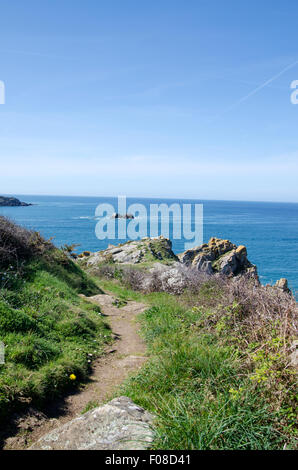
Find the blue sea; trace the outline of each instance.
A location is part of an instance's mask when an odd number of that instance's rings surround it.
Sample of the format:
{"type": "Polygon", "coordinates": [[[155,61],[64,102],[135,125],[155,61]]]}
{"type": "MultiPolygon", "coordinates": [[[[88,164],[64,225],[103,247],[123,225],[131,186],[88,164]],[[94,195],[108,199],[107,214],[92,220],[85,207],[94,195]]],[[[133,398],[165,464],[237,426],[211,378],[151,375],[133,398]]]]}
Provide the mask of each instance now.
{"type": "MultiPolygon", "coordinates": [[[[165,203],[203,204],[204,210],[204,243],[214,236],[230,240],[236,244],[243,244],[247,246],[249,260],[257,265],[262,284],[271,283],[282,277],[286,277],[289,281],[289,286],[298,293],[298,203],[278,203],[192,200],[142,199],[127,198],[127,205],[134,203],[144,204],[149,209],[150,203],[160,204],[165,203]]],[[[97,240],[95,233],[95,227],[98,222],[95,217],[95,210],[99,203],[111,203],[117,212],[117,198],[85,197],[38,196],[28,196],[16,195],[20,200],[33,203],[31,207],[0,207],[0,215],[4,215],[27,227],[41,232],[44,237],[48,238],[53,237],[53,242],[59,247],[65,244],[76,243],[80,245],[78,252],[85,250],[94,251],[105,249],[109,243],[116,244],[115,240],[97,240]]],[[[173,249],[175,253],[183,252],[185,240],[173,240],[173,249]]]]}

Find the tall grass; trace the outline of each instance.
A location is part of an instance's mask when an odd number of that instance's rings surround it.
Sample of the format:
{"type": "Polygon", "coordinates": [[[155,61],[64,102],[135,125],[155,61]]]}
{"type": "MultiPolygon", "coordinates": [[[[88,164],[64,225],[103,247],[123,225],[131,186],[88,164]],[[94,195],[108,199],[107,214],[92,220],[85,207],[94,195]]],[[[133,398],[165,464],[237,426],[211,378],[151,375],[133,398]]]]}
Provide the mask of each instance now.
{"type": "Polygon", "coordinates": [[[290,363],[290,345],[296,333],[297,307],[293,298],[279,291],[263,288],[239,279],[233,282],[217,278],[212,278],[197,285],[195,290],[187,290],[180,296],[158,292],[143,294],[131,290],[114,281],[102,281],[106,288],[125,299],[134,298],[147,302],[152,306],[141,316],[142,330],[148,346],[150,359],[141,372],[126,383],[121,391],[156,415],[155,427],[156,431],[155,449],[215,449],[228,450],[241,449],[252,450],[289,449],[297,447],[295,377],[295,371],[290,363]]]}
{"type": "Polygon", "coordinates": [[[271,404],[266,398],[262,384],[257,384],[251,380],[251,372],[247,368],[241,351],[234,347],[221,341],[219,337],[204,330],[198,331],[194,325],[205,316],[196,309],[189,310],[168,297],[157,295],[153,306],[142,315],[143,329],[151,355],[151,359],[143,371],[126,385],[125,392],[138,403],[150,410],[156,415],[157,437],[155,444],[155,449],[276,449],[295,446],[293,419],[290,415],[282,426],[280,409],[271,404]]]}

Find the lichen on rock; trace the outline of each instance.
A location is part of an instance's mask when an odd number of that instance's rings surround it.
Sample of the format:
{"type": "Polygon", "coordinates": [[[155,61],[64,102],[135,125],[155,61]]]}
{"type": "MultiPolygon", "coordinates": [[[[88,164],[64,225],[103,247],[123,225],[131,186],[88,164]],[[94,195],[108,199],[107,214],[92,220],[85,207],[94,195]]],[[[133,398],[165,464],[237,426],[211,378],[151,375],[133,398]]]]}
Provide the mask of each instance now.
{"type": "Polygon", "coordinates": [[[105,405],[94,409],[68,422],[54,430],[44,436],[31,446],[29,450],[144,450],[149,447],[152,442],[154,437],[154,433],[152,428],[153,416],[142,408],[137,405],[127,397],[120,397],[114,399],[105,405]]]}
{"type": "Polygon", "coordinates": [[[165,237],[161,236],[156,238],[146,238],[136,241],[130,241],[116,246],[110,246],[105,250],[94,253],[90,255],[87,261],[87,266],[92,267],[104,262],[126,264],[137,264],[143,262],[171,260],[174,261],[178,259],[172,250],[172,242],[165,237]]]}
{"type": "Polygon", "coordinates": [[[209,240],[208,244],[204,244],[198,247],[186,251],[178,256],[182,263],[190,267],[194,267],[198,270],[211,274],[220,273],[229,276],[235,276],[241,274],[245,274],[258,280],[256,265],[255,267],[247,258],[247,248],[243,245],[237,246],[228,240],[224,240],[214,237],[209,240]]]}

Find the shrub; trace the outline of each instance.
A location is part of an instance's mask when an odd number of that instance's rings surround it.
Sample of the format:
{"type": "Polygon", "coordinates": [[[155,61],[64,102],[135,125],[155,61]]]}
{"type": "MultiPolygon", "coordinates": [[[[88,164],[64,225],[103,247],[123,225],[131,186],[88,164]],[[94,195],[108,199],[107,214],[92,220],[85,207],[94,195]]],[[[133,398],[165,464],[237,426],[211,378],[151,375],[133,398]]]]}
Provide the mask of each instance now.
{"type": "Polygon", "coordinates": [[[54,249],[53,245],[50,241],[46,241],[39,233],[25,228],[15,224],[15,223],[5,217],[0,216],[0,267],[8,267],[10,264],[17,265],[29,259],[34,256],[41,255],[50,250],[54,249]]]}

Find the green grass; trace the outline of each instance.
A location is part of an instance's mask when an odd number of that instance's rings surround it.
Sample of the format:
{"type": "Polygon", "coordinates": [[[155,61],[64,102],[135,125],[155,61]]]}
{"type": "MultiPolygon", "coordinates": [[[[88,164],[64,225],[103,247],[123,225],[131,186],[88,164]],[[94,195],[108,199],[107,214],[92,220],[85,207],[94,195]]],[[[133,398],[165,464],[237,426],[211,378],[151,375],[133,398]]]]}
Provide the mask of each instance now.
{"type": "Polygon", "coordinates": [[[23,403],[40,405],[87,378],[90,371],[91,361],[102,353],[105,343],[111,342],[111,333],[109,327],[104,323],[99,307],[85,300],[80,294],[90,295],[102,292],[95,283],[60,251],[56,250],[45,257],[34,259],[24,265],[21,271],[10,269],[0,290],[0,339],[5,345],[5,364],[0,366],[0,419],[10,411],[23,403]],[[70,378],[71,373],[77,377],[73,382],[70,378]]]}
{"type": "Polygon", "coordinates": [[[93,409],[97,408],[99,406],[99,402],[98,401],[94,401],[92,400],[88,402],[85,407],[82,411],[81,413],[82,415],[92,410],[93,409]]]}
{"type": "Polygon", "coordinates": [[[115,295],[115,297],[124,301],[132,300],[141,302],[146,301],[149,305],[150,303],[150,298],[149,296],[145,296],[141,293],[125,287],[120,284],[119,282],[112,280],[100,279],[100,286],[104,291],[108,291],[115,295]]]}
{"type": "MultiPolygon", "coordinates": [[[[275,409],[266,396],[263,385],[252,380],[254,373],[246,364],[243,351],[225,340],[226,331],[215,326],[214,332],[204,328],[204,321],[213,313],[205,308],[191,308],[176,297],[165,293],[155,293],[143,295],[122,287],[119,283],[103,281],[104,287],[125,299],[133,299],[149,303],[150,308],[140,316],[142,330],[148,346],[149,360],[143,369],[136,376],[129,379],[117,393],[125,394],[156,416],[155,424],[156,436],[153,449],[164,449],[231,450],[240,449],[253,450],[290,449],[295,447],[295,432],[293,428],[294,415],[282,423],[281,409],[275,409]]],[[[200,294],[209,296],[209,289],[207,285],[200,294]]]]}

